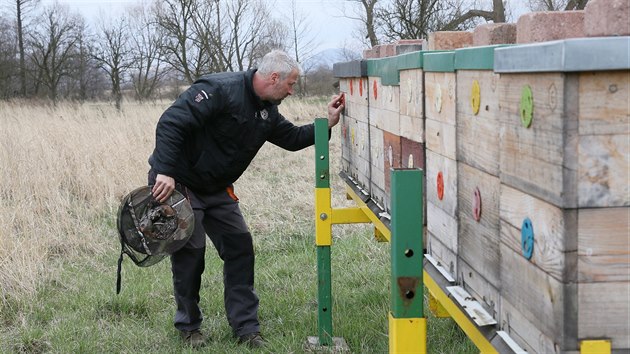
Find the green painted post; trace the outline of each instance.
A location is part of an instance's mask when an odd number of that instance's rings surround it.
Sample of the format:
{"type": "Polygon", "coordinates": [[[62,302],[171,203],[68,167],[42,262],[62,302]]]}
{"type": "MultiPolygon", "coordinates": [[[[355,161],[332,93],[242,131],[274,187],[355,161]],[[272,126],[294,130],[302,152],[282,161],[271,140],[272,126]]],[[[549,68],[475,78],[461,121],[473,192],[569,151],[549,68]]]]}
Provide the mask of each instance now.
{"type": "Polygon", "coordinates": [[[423,248],[423,214],[422,189],[423,171],[418,169],[391,169],[391,193],[392,203],[391,226],[391,279],[390,310],[394,318],[423,318],[423,280],[422,276],[423,248]]]}
{"type": "Polygon", "coordinates": [[[330,246],[317,246],[318,278],[318,328],[319,344],[323,346],[328,346],[332,345],[332,336],[333,338],[332,328],[331,273],[331,259],[330,246]]]}
{"type": "MultiPolygon", "coordinates": [[[[319,345],[325,346],[329,346],[333,345],[332,312],[331,267],[331,250],[329,245],[317,245],[317,252],[318,280],[318,325],[319,345]]],[[[328,120],[324,118],[317,118],[315,121],[315,143],[316,165],[316,188],[330,188],[329,163],[329,143],[328,120]]],[[[320,206],[316,204],[316,209],[320,206]]]]}

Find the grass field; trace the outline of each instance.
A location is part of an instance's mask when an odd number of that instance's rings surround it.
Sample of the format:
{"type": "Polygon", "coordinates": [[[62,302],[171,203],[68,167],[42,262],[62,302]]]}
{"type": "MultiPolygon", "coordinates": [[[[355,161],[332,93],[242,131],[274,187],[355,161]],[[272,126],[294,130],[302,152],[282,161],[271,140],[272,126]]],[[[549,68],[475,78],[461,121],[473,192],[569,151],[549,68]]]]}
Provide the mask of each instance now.
{"type": "MultiPolygon", "coordinates": [[[[0,103],[0,245],[0,353],[170,353],[191,351],[182,345],[172,324],[174,305],[168,259],[150,268],[138,268],[128,259],[124,260],[122,293],[115,295],[116,264],[119,248],[114,219],[120,198],[129,191],[146,183],[147,158],[153,148],[155,123],[168,103],[136,105],[128,103],[121,113],[107,105],[97,104],[42,106],[16,102],[0,103]]],[[[317,300],[313,210],[314,164],[313,147],[291,154],[268,143],[235,186],[242,208],[253,234],[256,251],[256,288],[261,299],[260,316],[264,335],[270,343],[262,352],[279,353],[304,353],[306,337],[317,334],[317,300]]],[[[332,258],[334,327],[335,335],[343,337],[354,353],[387,353],[388,276],[389,272],[388,245],[374,242],[369,225],[335,226],[332,258]]],[[[242,353],[248,350],[237,345],[225,318],[222,301],[222,265],[213,249],[209,246],[201,296],[205,318],[202,328],[213,339],[202,353],[242,353]]],[[[478,351],[451,320],[430,318],[428,344],[430,353],[470,353],[478,351]]],[[[298,124],[304,124],[325,113],[325,100],[305,100],[291,99],[281,105],[283,113],[298,124]]],[[[331,142],[333,207],[348,205],[336,173],[340,168],[339,134],[334,134],[331,142]]]]}

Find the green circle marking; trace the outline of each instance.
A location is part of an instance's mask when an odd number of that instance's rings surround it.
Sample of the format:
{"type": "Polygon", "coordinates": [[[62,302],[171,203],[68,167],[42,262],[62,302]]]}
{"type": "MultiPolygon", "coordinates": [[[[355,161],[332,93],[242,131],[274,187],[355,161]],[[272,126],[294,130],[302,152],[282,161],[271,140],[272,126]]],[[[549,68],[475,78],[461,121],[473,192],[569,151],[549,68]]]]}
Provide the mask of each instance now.
{"type": "Polygon", "coordinates": [[[529,85],[524,85],[521,92],[520,111],[521,122],[524,128],[528,128],[531,126],[533,115],[533,96],[531,88],[529,85]]]}

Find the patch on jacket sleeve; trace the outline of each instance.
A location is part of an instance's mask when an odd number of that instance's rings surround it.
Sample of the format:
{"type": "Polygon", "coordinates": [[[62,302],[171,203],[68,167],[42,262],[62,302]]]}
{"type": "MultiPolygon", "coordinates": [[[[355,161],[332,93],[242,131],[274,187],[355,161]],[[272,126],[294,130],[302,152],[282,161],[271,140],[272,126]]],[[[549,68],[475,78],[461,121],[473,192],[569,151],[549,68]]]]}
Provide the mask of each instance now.
{"type": "Polygon", "coordinates": [[[204,90],[201,90],[195,97],[195,102],[199,103],[205,99],[209,99],[212,95],[208,95],[204,90]]]}

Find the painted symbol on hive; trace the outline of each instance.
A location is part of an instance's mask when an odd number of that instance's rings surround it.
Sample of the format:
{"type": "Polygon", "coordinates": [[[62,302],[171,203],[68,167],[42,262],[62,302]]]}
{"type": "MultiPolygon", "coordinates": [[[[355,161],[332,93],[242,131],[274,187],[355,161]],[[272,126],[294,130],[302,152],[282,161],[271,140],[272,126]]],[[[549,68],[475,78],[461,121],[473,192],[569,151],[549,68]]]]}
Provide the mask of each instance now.
{"type": "Polygon", "coordinates": [[[410,168],[414,168],[414,159],[413,154],[410,154],[408,159],[408,163],[407,167],[410,168]]]}
{"type": "Polygon", "coordinates": [[[434,104],[435,106],[435,110],[439,113],[441,112],[442,106],[442,93],[440,84],[436,84],[435,91],[435,100],[434,104]]]}
{"type": "Polygon", "coordinates": [[[359,79],[359,93],[362,98],[363,95],[363,80],[361,79],[359,79]]]}
{"type": "Polygon", "coordinates": [[[548,98],[549,102],[548,102],[550,110],[554,112],[557,106],[557,89],[554,83],[553,83],[549,86],[548,91],[548,98]]]}
{"type": "Polygon", "coordinates": [[[437,175],[437,195],[439,200],[443,200],[444,194],[444,185],[443,174],[440,170],[437,175]]]}
{"type": "Polygon", "coordinates": [[[480,106],[480,88],[479,83],[477,80],[473,80],[472,84],[471,93],[471,105],[474,116],[475,114],[476,116],[479,112],[480,106]]]}
{"type": "Polygon", "coordinates": [[[378,97],[378,85],[376,80],[374,80],[373,83],[373,94],[375,99],[379,98],[378,97]]]}
{"type": "Polygon", "coordinates": [[[472,206],[473,218],[478,222],[480,221],[482,209],[482,202],[479,188],[477,187],[476,187],[473,194],[473,201],[472,206]]]}
{"type": "Polygon", "coordinates": [[[528,218],[524,218],[521,229],[521,242],[522,252],[525,258],[529,260],[533,256],[534,242],[534,233],[532,221],[528,218]]]}
{"type": "Polygon", "coordinates": [[[354,80],[350,79],[349,86],[350,91],[350,95],[353,95],[353,81],[354,80]]]}
{"type": "Polygon", "coordinates": [[[389,167],[393,167],[393,149],[391,145],[389,145],[388,148],[388,157],[389,167]]]}
{"type": "Polygon", "coordinates": [[[530,127],[532,122],[533,116],[533,104],[534,106],[532,88],[528,85],[524,85],[521,91],[520,110],[521,123],[523,127],[528,128],[530,127]]]}

